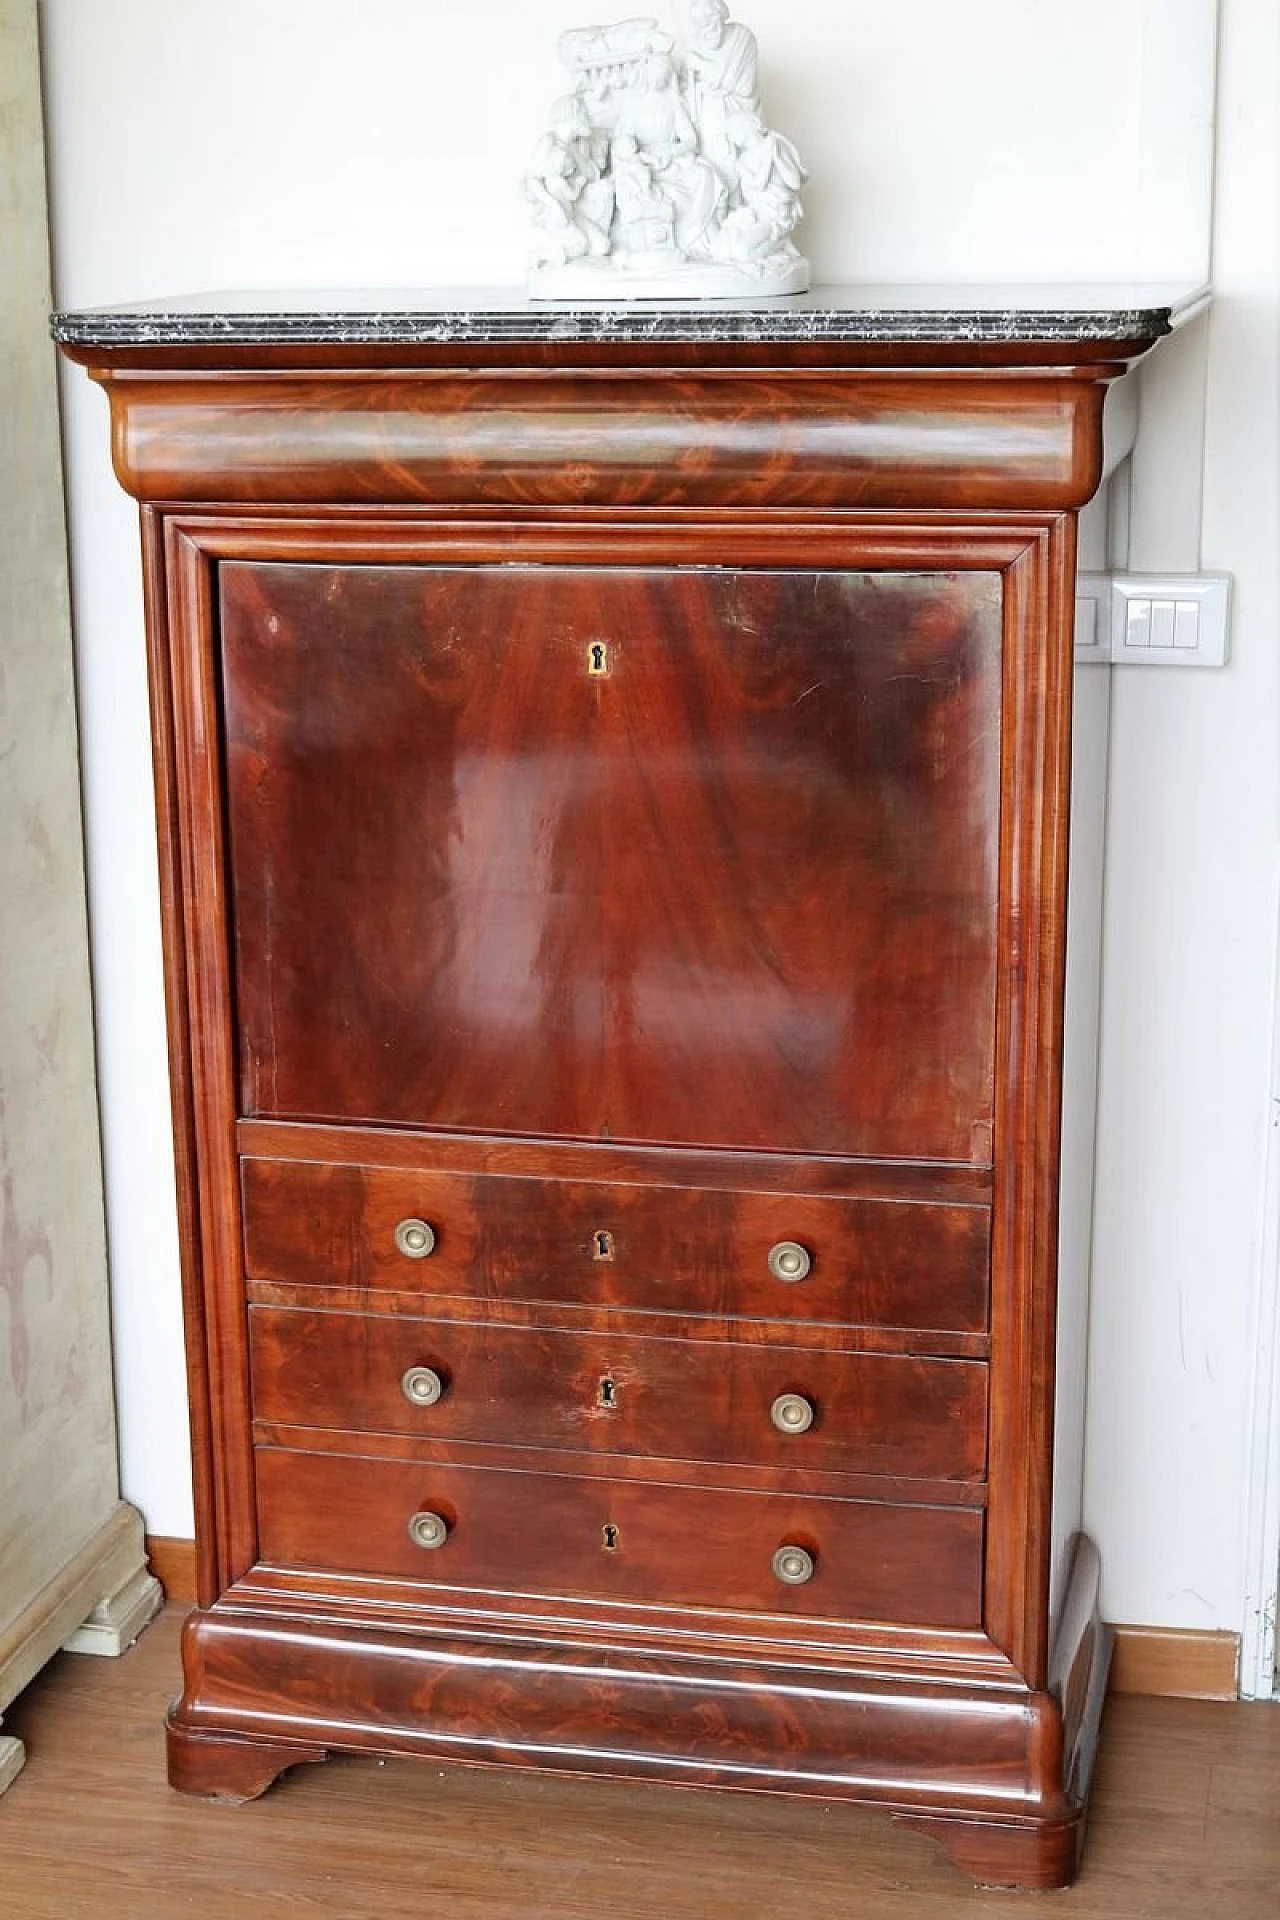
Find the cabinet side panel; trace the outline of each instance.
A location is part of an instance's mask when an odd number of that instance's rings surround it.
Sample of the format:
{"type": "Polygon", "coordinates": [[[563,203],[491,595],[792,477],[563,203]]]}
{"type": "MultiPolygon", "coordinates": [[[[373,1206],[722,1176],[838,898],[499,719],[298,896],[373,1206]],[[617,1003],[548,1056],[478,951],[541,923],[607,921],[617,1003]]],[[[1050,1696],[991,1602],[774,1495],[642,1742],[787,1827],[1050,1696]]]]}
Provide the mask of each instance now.
{"type": "Polygon", "coordinates": [[[1068,897],[1059,1244],[1058,1331],[1055,1401],[1054,1488],[1051,1559],[1051,1617],[1059,1617],[1070,1568],[1071,1539],[1081,1528],[1096,1115],[1104,853],[1111,677],[1108,671],[1089,666],[1075,668],[1072,749],[1071,843],[1068,897]]]}

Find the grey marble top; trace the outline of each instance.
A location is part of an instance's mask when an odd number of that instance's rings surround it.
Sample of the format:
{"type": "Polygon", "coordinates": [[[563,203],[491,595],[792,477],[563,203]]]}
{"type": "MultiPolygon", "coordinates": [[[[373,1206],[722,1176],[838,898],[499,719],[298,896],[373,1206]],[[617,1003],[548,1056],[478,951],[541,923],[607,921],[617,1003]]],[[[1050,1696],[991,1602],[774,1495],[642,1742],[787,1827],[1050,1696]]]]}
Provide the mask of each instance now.
{"type": "Polygon", "coordinates": [[[381,291],[323,290],[192,295],[52,315],[53,337],[68,346],[418,344],[584,341],[710,343],[885,342],[1154,341],[1197,311],[1208,298],[1208,289],[1154,285],[1025,285],[882,285],[820,287],[806,294],[767,299],[577,303],[532,301],[519,290],[485,287],[381,291]]]}

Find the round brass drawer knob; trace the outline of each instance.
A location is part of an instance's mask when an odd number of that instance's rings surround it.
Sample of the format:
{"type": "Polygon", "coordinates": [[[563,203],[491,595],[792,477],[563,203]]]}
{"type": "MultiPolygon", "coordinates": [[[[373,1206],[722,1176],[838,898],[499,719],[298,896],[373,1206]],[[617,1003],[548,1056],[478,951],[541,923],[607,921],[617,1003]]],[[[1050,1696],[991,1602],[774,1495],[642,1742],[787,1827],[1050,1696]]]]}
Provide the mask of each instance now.
{"type": "Polygon", "coordinates": [[[803,1280],[811,1270],[811,1256],[805,1247],[796,1242],[784,1241],[771,1246],[768,1256],[768,1266],[771,1273],[777,1280],[792,1283],[803,1280]]]}
{"type": "Polygon", "coordinates": [[[436,1404],[441,1398],[444,1391],[444,1383],[437,1371],[425,1366],[412,1366],[404,1373],[401,1383],[402,1390],[406,1398],[415,1406],[426,1407],[436,1404]]]}
{"type": "Polygon", "coordinates": [[[802,1434],[812,1426],[815,1415],[815,1407],[805,1396],[797,1393],[785,1393],[775,1398],[770,1410],[772,1423],[781,1432],[787,1434],[802,1434]]]}
{"type": "Polygon", "coordinates": [[[799,1585],[807,1583],[812,1577],[815,1569],[813,1556],[802,1547],[792,1544],[784,1544],[775,1552],[772,1562],[772,1570],[779,1581],[788,1585],[799,1585]]]}
{"type": "Polygon", "coordinates": [[[449,1530],[447,1523],[441,1515],[431,1511],[420,1511],[412,1515],[408,1523],[408,1533],[416,1546],[426,1549],[437,1549],[445,1544],[449,1530]]]}
{"type": "Polygon", "coordinates": [[[395,1230],[395,1243],[401,1254],[410,1259],[426,1259],[432,1252],[437,1241],[433,1228],[426,1221],[416,1218],[408,1218],[399,1222],[395,1230]]]}

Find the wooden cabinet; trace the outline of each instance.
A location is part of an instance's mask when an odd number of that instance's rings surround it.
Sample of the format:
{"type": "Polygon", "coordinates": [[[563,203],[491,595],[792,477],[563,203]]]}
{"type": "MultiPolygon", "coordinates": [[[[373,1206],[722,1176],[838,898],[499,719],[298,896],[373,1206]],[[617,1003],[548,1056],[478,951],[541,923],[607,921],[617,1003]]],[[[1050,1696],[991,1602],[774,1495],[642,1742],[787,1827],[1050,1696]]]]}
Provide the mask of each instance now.
{"type": "Polygon", "coordinates": [[[242,1797],[331,1748],[480,1759],[867,1800],[932,1827],[980,1879],[1052,1886],[1072,1873],[1106,1668],[1092,1549],[1081,1541],[1060,1617],[1050,1620],[1057,1173],[1075,514],[1099,481],[1103,389],[1166,325],[1164,312],[890,333],[849,308],[805,332],[801,310],[720,321],[558,328],[553,314],[333,328],[267,317],[243,328],[91,315],[61,330],[110,393],[118,474],[143,504],[200,1536],[200,1606],[186,1630],[186,1689],[169,1722],[172,1779],[187,1790],[242,1797]]]}

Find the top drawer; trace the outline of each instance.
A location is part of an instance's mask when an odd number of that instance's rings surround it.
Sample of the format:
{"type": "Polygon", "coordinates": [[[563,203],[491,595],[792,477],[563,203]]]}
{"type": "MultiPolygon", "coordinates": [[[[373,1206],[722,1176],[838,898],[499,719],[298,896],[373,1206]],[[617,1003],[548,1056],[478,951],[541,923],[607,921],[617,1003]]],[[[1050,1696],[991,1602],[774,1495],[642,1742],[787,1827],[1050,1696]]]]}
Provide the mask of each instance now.
{"type": "Polygon", "coordinates": [[[638,1310],[807,1319],[914,1329],[983,1333],[988,1317],[989,1211],[976,1205],[640,1185],[249,1158],[242,1162],[246,1271],[250,1281],[322,1287],[355,1287],[494,1298],[535,1299],[638,1310]],[[427,1255],[414,1248],[414,1231],[396,1233],[404,1222],[425,1222],[435,1240],[427,1255]]]}

